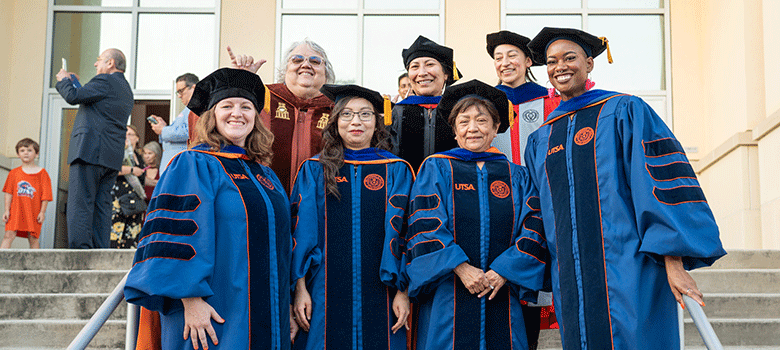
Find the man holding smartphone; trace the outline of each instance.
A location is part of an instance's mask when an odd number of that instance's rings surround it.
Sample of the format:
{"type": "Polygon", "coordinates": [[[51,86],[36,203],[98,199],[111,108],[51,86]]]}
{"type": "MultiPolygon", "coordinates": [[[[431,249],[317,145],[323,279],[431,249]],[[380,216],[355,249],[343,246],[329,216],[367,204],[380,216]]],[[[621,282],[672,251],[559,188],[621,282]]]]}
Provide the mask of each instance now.
{"type": "Polygon", "coordinates": [[[134,102],[132,90],[124,75],[126,63],[124,54],[119,49],[106,49],[97,59],[95,64],[97,75],[84,85],[79,87],[75,83],[75,74],[62,69],[56,75],[57,80],[56,89],[67,102],[72,105],[80,104],[74,123],[68,151],[69,175],[69,187],[67,210],[68,239],[70,248],[108,248],[111,219],[111,189],[114,184],[123,159],[127,120],[132,110],[134,102]]]}
{"type": "Polygon", "coordinates": [[[162,144],[163,148],[163,153],[160,165],[160,174],[162,174],[173,156],[187,148],[187,142],[189,137],[188,118],[190,110],[186,107],[192,95],[194,86],[199,82],[198,77],[191,73],[186,73],[176,78],[176,93],[185,107],[172,123],[170,127],[160,116],[152,115],[147,118],[151,125],[152,130],[159,135],[159,140],[162,144]]]}

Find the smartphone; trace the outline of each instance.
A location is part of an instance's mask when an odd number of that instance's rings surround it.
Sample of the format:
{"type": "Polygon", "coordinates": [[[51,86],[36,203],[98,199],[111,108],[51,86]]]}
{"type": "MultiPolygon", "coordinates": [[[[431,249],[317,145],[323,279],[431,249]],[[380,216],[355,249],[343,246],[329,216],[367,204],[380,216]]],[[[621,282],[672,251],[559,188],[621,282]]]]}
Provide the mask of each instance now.
{"type": "Polygon", "coordinates": [[[153,124],[158,124],[158,123],[157,119],[152,116],[148,116],[150,117],[147,117],[147,121],[148,121],[153,124]]]}
{"type": "Polygon", "coordinates": [[[68,71],[67,70],[67,62],[65,58],[61,58],[62,64],[62,70],[68,71]]]}

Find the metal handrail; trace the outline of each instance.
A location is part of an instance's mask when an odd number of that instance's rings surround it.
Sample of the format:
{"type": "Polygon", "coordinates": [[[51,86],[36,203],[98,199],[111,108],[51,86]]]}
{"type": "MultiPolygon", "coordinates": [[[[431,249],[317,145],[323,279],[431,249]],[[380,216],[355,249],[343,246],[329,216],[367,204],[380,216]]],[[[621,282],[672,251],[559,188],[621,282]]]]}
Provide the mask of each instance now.
{"type": "MultiPolygon", "coordinates": [[[[84,350],[102,327],[117,307],[124,299],[124,289],[129,271],[114,289],[107,299],[103,302],[99,308],[66,349],[71,350],[84,350]]],[[[128,310],[127,334],[131,333],[130,330],[137,330],[138,313],[128,310]],[[132,317],[136,320],[131,320],[132,317]]],[[[135,337],[132,342],[126,341],[126,349],[135,349],[135,337]]],[[[129,304],[129,308],[135,306],[129,304]]]]}
{"type": "MultiPolygon", "coordinates": [[[[124,299],[124,294],[123,292],[129,271],[114,289],[109,296],[95,313],[70,344],[67,349],[70,350],[84,350],[102,327],[116,308],[124,299]]],[[[687,295],[683,295],[683,301],[708,350],[723,350],[723,347],[700,305],[694,300],[687,295]]],[[[139,310],[138,306],[128,303],[127,326],[125,350],[133,350],[136,346],[136,340],[138,328],[139,310]]],[[[680,337],[681,349],[684,349],[684,324],[682,321],[682,313],[680,313],[680,337]]]]}
{"type": "Polygon", "coordinates": [[[683,295],[683,299],[685,306],[692,318],[694,323],[698,330],[707,349],[712,350],[723,350],[723,347],[706,316],[701,306],[694,300],[687,295],[683,295]]]}

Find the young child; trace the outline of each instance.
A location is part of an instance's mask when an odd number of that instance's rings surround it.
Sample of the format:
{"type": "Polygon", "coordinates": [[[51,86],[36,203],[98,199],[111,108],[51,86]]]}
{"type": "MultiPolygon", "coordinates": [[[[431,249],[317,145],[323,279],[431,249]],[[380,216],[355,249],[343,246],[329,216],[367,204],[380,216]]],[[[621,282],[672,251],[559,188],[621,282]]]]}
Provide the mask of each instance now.
{"type": "Polygon", "coordinates": [[[29,138],[24,138],[17,143],[16,150],[18,156],[22,162],[21,166],[11,170],[3,188],[5,195],[5,211],[3,215],[3,220],[6,224],[5,228],[6,232],[0,248],[10,248],[12,242],[16,236],[28,238],[31,250],[40,248],[39,238],[41,229],[41,225],[45,218],[45,212],[48,204],[53,198],[50,178],[46,170],[36,164],[35,159],[39,151],[38,143],[29,138]]]}

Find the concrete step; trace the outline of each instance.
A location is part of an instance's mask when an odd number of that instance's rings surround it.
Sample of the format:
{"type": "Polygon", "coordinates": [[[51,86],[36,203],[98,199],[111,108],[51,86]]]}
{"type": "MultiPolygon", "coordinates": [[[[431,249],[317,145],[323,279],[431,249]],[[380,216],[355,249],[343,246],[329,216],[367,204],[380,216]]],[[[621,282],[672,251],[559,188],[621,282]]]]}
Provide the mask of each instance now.
{"type": "MultiPolygon", "coordinates": [[[[734,349],[753,349],[780,350],[780,319],[731,319],[709,318],[715,332],[724,346],[735,347],[734,349]]],[[[541,330],[538,349],[562,349],[559,330],[541,330]]],[[[700,334],[691,320],[685,320],[685,340],[686,348],[704,346],[700,334]]]]}
{"type": "Polygon", "coordinates": [[[690,272],[691,276],[696,280],[698,288],[704,293],[780,293],[780,269],[731,269],[727,270],[709,269],[698,269],[690,272]]]}
{"type": "Polygon", "coordinates": [[[110,293],[122,279],[127,271],[17,271],[0,271],[0,293],[110,293]]]}
{"type": "MultiPolygon", "coordinates": [[[[24,320],[47,319],[61,319],[88,320],[110,294],[106,293],[94,294],[84,293],[63,293],[59,294],[0,294],[0,320],[24,320]]],[[[123,301],[111,315],[110,320],[122,320],[126,318],[127,312],[127,304],[123,301]]]]}
{"type": "Polygon", "coordinates": [[[558,329],[549,329],[545,330],[541,330],[540,332],[538,349],[561,349],[562,347],[560,333],[558,329]]]}
{"type": "MultiPolygon", "coordinates": [[[[780,346],[723,346],[723,350],[780,350],[780,346]]],[[[705,346],[685,346],[683,350],[708,350],[705,346]]],[[[559,350],[562,348],[558,347],[556,348],[538,348],[538,350],[559,350]]],[[[0,350],[4,350],[1,347],[0,350]]]]}
{"type": "Polygon", "coordinates": [[[748,269],[759,268],[780,269],[780,250],[729,250],[727,255],[715,262],[711,268],[718,269],[748,269]]]}
{"type": "MultiPolygon", "coordinates": [[[[22,346],[30,348],[54,348],[63,349],[67,347],[87,322],[79,320],[37,320],[31,321],[9,320],[0,320],[0,337],[4,346],[15,349],[22,346]]],[[[125,334],[125,321],[109,320],[100,330],[90,343],[90,347],[95,348],[108,349],[124,348],[125,334]]]]}
{"type": "MultiPolygon", "coordinates": [[[[726,350],[780,350],[780,346],[725,346],[724,344],[723,349],[726,350]]],[[[709,350],[704,346],[685,346],[684,350],[709,350]]]]}
{"type": "MultiPolygon", "coordinates": [[[[748,346],[752,347],[761,346],[780,346],[780,319],[726,319],[708,318],[716,334],[723,345],[734,346],[748,346]]],[[[690,319],[685,322],[685,344],[693,346],[704,346],[703,342],[694,324],[690,319]]]]}
{"type": "MultiPolygon", "coordinates": [[[[735,318],[739,319],[762,318],[780,318],[780,294],[764,293],[745,293],[741,294],[725,293],[705,293],[704,298],[706,306],[703,308],[708,318],[735,318]]],[[[690,317],[686,312],[686,318],[690,317]]]]}
{"type": "Polygon", "coordinates": [[[0,270],[128,270],[132,265],[135,249],[97,249],[87,250],[65,249],[5,249],[0,251],[0,270]]]}

